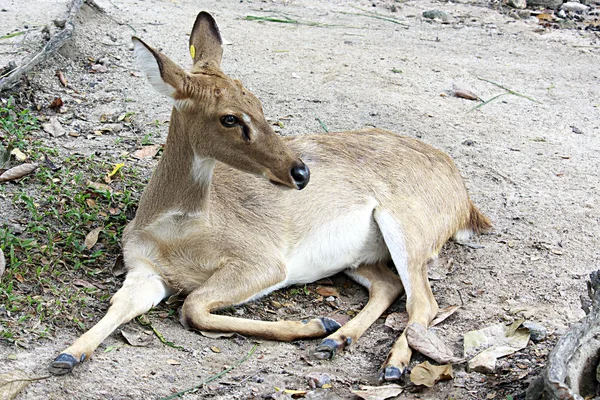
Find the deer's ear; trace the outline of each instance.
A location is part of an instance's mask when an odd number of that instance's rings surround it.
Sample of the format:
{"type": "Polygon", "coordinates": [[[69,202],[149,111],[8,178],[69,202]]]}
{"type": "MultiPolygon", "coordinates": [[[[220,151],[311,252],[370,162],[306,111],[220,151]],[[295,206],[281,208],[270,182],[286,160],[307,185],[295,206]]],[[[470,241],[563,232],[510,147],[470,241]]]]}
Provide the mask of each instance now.
{"type": "Polygon", "coordinates": [[[133,37],[134,51],[137,67],[145,73],[149,82],[157,92],[175,98],[177,92],[181,93],[183,88],[183,82],[187,74],[184,70],[164,55],[153,49],[137,37],[133,37]]]}
{"type": "Polygon", "coordinates": [[[191,33],[189,42],[190,48],[190,54],[193,59],[194,65],[200,61],[214,61],[220,67],[223,52],[222,45],[222,41],[218,27],[214,19],[209,13],[202,11],[198,15],[191,33]]]}

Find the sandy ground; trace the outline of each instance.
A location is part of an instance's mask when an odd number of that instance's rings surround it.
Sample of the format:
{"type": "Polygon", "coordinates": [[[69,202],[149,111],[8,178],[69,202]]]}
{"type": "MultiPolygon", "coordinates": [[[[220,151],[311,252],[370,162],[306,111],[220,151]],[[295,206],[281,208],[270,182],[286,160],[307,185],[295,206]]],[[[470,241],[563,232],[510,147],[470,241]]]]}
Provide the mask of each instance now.
{"type": "MultiPolygon", "coordinates": [[[[170,111],[169,101],[153,92],[147,82],[133,74],[130,35],[136,34],[187,68],[191,63],[187,50],[188,33],[199,10],[212,12],[226,41],[223,71],[240,80],[263,101],[266,117],[283,121],[282,135],[305,134],[322,131],[318,118],[332,131],[374,126],[416,137],[449,153],[462,171],[474,202],[494,221],[494,232],[476,239],[482,248],[474,249],[449,243],[441,256],[441,266],[452,260],[452,270],[433,282],[434,292],[441,306],[459,304],[463,307],[435,331],[460,355],[464,332],[523,317],[547,327],[551,334],[545,342],[530,345],[521,358],[522,374],[510,375],[520,356],[510,357],[496,375],[468,373],[458,366],[455,379],[427,389],[408,389],[400,398],[501,398],[506,394],[518,394],[542,368],[548,348],[569,324],[583,317],[579,302],[588,273],[600,267],[600,190],[597,171],[600,160],[600,40],[594,32],[573,30],[546,30],[531,20],[517,20],[477,2],[446,3],[426,0],[395,3],[397,11],[392,13],[385,3],[357,2],[362,11],[343,1],[296,0],[283,2],[203,1],[98,1],[108,14],[102,16],[87,8],[81,11],[75,36],[61,54],[31,75],[30,80],[38,87],[37,98],[48,101],[58,94],[79,114],[86,114],[87,122],[73,118],[72,129],[83,130],[83,136],[54,139],[65,155],[75,151],[117,155],[123,150],[115,145],[116,138],[135,139],[141,133],[125,130],[89,140],[84,132],[91,133],[104,113],[134,112],[137,128],[164,142],[167,126],[153,127],[153,120],[167,121],[170,111]],[[486,100],[505,91],[479,78],[488,79],[537,101],[509,94],[469,113],[477,103],[451,96],[452,85],[472,91],[486,100]],[[337,26],[308,26],[242,20],[246,15],[279,16],[337,26]],[[60,68],[85,99],[78,105],[53,75],[60,68]],[[108,57],[111,63],[107,73],[91,74],[84,66],[88,57],[108,57]],[[442,9],[452,16],[447,24],[422,19],[423,10],[442,9]],[[366,16],[364,9],[399,19],[402,25],[366,16]]],[[[152,324],[168,339],[188,350],[183,352],[163,345],[156,339],[146,348],[127,347],[118,333],[108,338],[90,361],[83,363],[70,375],[34,383],[20,395],[19,399],[126,399],[159,398],[194,385],[246,355],[254,340],[212,339],[184,330],[176,319],[152,315],[152,324]]],[[[379,320],[353,349],[331,361],[316,361],[309,355],[317,342],[285,343],[261,341],[253,357],[221,379],[187,398],[238,398],[278,396],[275,388],[309,390],[306,374],[320,371],[332,377],[332,388],[321,398],[352,398],[350,391],[360,384],[375,384],[378,370],[396,334],[379,320]]],[[[19,369],[43,375],[49,362],[80,333],[58,328],[51,340],[39,341],[26,350],[0,342],[0,372],[19,369]]],[[[277,312],[276,318],[294,318],[359,308],[367,299],[362,290],[340,276],[333,281],[342,293],[333,307],[308,298],[298,299],[304,307],[277,312]]],[[[24,23],[17,1],[4,5],[3,19],[18,27],[24,23]]],[[[27,18],[43,25],[55,17],[56,5],[27,18]]],[[[268,299],[244,309],[247,317],[258,316],[270,304],[268,299]]],[[[16,213],[6,200],[1,208],[16,213]]],[[[401,312],[402,301],[393,309],[401,312]]]]}

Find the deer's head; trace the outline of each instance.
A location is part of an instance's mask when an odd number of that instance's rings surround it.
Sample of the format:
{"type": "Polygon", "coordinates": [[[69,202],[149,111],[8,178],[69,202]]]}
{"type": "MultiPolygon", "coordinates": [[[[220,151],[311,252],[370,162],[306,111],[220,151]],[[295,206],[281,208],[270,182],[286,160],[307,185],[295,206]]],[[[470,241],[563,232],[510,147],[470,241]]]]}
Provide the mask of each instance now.
{"type": "Polygon", "coordinates": [[[308,167],[291,152],[265,119],[260,101],[237,80],[231,79],[221,71],[222,41],[217,25],[210,14],[202,11],[197,17],[190,38],[190,51],[194,64],[188,73],[167,57],[149,46],[137,37],[133,38],[135,54],[140,68],[145,72],[150,83],[158,92],[172,98],[174,103],[172,124],[177,124],[177,129],[172,129],[170,135],[177,134],[177,140],[186,140],[196,156],[213,158],[245,172],[262,175],[273,182],[297,189],[302,189],[308,184],[310,174],[308,167]]]}

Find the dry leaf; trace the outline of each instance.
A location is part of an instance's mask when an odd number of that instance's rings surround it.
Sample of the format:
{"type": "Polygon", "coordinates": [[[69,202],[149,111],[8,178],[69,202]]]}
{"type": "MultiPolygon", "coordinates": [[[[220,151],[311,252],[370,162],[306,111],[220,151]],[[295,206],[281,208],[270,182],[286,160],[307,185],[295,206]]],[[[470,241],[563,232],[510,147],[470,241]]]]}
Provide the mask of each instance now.
{"type": "Polygon", "coordinates": [[[462,89],[454,88],[453,91],[453,95],[456,97],[463,98],[469,100],[480,100],[479,96],[476,95],[470,91],[462,89]]]}
{"type": "Polygon", "coordinates": [[[223,338],[228,338],[232,337],[235,333],[231,332],[216,332],[200,331],[200,334],[206,337],[214,339],[223,338]]]}
{"type": "Polygon", "coordinates": [[[63,105],[64,104],[62,99],[60,98],[62,97],[55,97],[51,103],[50,102],[49,108],[56,109],[60,109],[63,105]]]}
{"type": "Polygon", "coordinates": [[[113,191],[113,189],[109,186],[105,184],[94,182],[88,180],[87,183],[88,186],[94,189],[101,191],[106,191],[112,193],[113,191]]]}
{"type": "Polygon", "coordinates": [[[410,374],[410,381],[417,385],[423,385],[431,388],[437,382],[443,380],[448,380],[453,378],[452,365],[443,365],[439,366],[433,365],[426,361],[414,367],[410,374]]]}
{"type": "Polygon", "coordinates": [[[24,162],[28,157],[27,155],[23,153],[20,149],[16,148],[15,148],[9,153],[13,155],[14,155],[17,160],[21,162],[24,162]]]}
{"type": "Polygon", "coordinates": [[[118,255],[112,268],[112,271],[113,275],[117,277],[123,275],[127,272],[127,268],[126,268],[123,260],[123,256],[121,255],[122,254],[118,255]]]}
{"type": "Polygon", "coordinates": [[[144,347],[149,345],[152,341],[154,336],[152,335],[140,335],[134,332],[130,332],[125,330],[121,330],[120,332],[125,339],[129,345],[137,347],[144,347]]]}
{"type": "Polygon", "coordinates": [[[158,152],[162,146],[163,145],[157,144],[156,145],[146,146],[144,146],[140,149],[132,153],[132,157],[136,158],[137,159],[149,158],[153,158],[158,152]]]}
{"type": "Polygon", "coordinates": [[[324,297],[334,296],[335,297],[339,297],[339,292],[335,287],[329,286],[318,286],[315,290],[315,292],[324,297]]]}
{"type": "Polygon", "coordinates": [[[10,400],[15,399],[18,394],[32,382],[34,381],[48,378],[48,376],[31,378],[23,371],[19,370],[15,370],[7,373],[0,374],[0,399],[5,400],[10,400]]]}
{"type": "Polygon", "coordinates": [[[433,332],[429,331],[421,325],[417,323],[413,323],[406,329],[406,337],[410,347],[428,357],[440,363],[445,364],[459,363],[464,360],[454,356],[451,351],[433,332]]]}
{"type": "Polygon", "coordinates": [[[215,353],[221,353],[221,351],[218,347],[214,346],[212,346],[210,347],[211,351],[213,351],[215,353]]]}
{"type": "Polygon", "coordinates": [[[402,387],[396,384],[390,384],[392,385],[378,386],[359,386],[359,390],[352,390],[351,392],[357,396],[365,400],[384,400],[393,397],[397,396],[403,391],[402,387]]]}
{"type": "Polygon", "coordinates": [[[81,279],[76,279],[72,281],[73,285],[82,287],[87,288],[94,289],[98,288],[96,286],[88,281],[81,279]]]}
{"type": "Polygon", "coordinates": [[[23,283],[25,281],[23,277],[20,273],[15,273],[15,279],[16,279],[21,283],[23,283]]]}
{"type": "Polygon", "coordinates": [[[88,233],[85,239],[85,245],[87,249],[90,249],[97,243],[99,234],[102,231],[103,227],[97,227],[88,233]]]}
{"type": "MultiPolygon", "coordinates": [[[[7,167],[9,163],[10,159],[11,150],[11,146],[7,147],[9,148],[4,148],[4,147],[0,145],[0,169],[7,167]]],[[[2,172],[1,170],[0,173],[2,172]]]]}
{"type": "Polygon", "coordinates": [[[0,249],[0,278],[1,278],[5,270],[6,263],[5,260],[4,254],[1,248],[0,249]]]}
{"type": "Polygon", "coordinates": [[[386,326],[396,331],[400,331],[405,328],[409,318],[406,312],[399,313],[401,312],[396,312],[389,314],[386,318],[385,322],[385,326],[386,326]]]}
{"type": "Polygon", "coordinates": [[[58,137],[62,136],[67,133],[65,129],[64,129],[56,116],[52,116],[54,117],[50,117],[50,119],[48,123],[42,124],[42,128],[53,137],[58,137]]]}
{"type": "Polygon", "coordinates": [[[0,182],[4,182],[8,181],[17,180],[31,173],[37,169],[38,165],[37,163],[26,163],[9,169],[0,175],[0,182]]]}
{"type": "Polygon", "coordinates": [[[552,21],[554,20],[554,16],[551,14],[547,13],[543,13],[536,16],[539,20],[544,21],[552,21]]]}
{"type": "Polygon", "coordinates": [[[108,71],[108,68],[105,66],[101,64],[93,64],[91,67],[92,72],[97,73],[104,73],[108,71]]]}
{"type": "Polygon", "coordinates": [[[168,359],[166,362],[171,365],[181,365],[181,363],[173,359],[168,359]]]}
{"type": "Polygon", "coordinates": [[[457,305],[451,305],[440,310],[434,320],[431,322],[430,327],[436,326],[442,322],[455,312],[461,307],[457,305]]]}
{"type": "Polygon", "coordinates": [[[96,207],[96,203],[94,199],[90,198],[87,198],[85,201],[88,206],[88,207],[92,208],[96,207]]]}
{"type": "Polygon", "coordinates": [[[475,331],[468,332],[464,336],[464,353],[465,357],[471,357],[476,354],[474,358],[469,361],[468,368],[482,368],[493,371],[495,364],[495,359],[511,354],[526,347],[530,337],[529,330],[521,327],[524,320],[521,319],[508,326],[501,324],[497,324],[475,331]]]}
{"type": "Polygon", "coordinates": [[[61,70],[56,70],[56,75],[58,78],[63,87],[67,87],[68,83],[64,75],[61,70]]]}

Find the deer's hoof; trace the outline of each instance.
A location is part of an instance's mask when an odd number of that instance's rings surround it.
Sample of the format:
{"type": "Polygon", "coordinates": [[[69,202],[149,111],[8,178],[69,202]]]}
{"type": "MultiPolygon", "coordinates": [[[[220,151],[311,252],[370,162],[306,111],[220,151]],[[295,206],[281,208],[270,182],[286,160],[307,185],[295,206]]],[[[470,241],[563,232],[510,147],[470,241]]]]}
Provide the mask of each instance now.
{"type": "Polygon", "coordinates": [[[314,353],[315,358],[322,359],[333,359],[336,353],[337,349],[342,346],[333,339],[324,339],[319,346],[317,346],[314,353]]]}
{"type": "Polygon", "coordinates": [[[53,361],[49,367],[50,372],[55,375],[63,375],[71,372],[73,368],[79,362],[72,355],[68,354],[62,353],[53,361]]]}
{"type": "Polygon", "coordinates": [[[328,318],[320,318],[320,320],[325,330],[325,335],[329,335],[337,331],[341,326],[339,323],[332,319],[328,318]]]}
{"type": "Polygon", "coordinates": [[[393,366],[386,366],[380,373],[380,380],[385,381],[396,381],[400,380],[404,372],[404,368],[402,371],[400,368],[393,366]]]}

